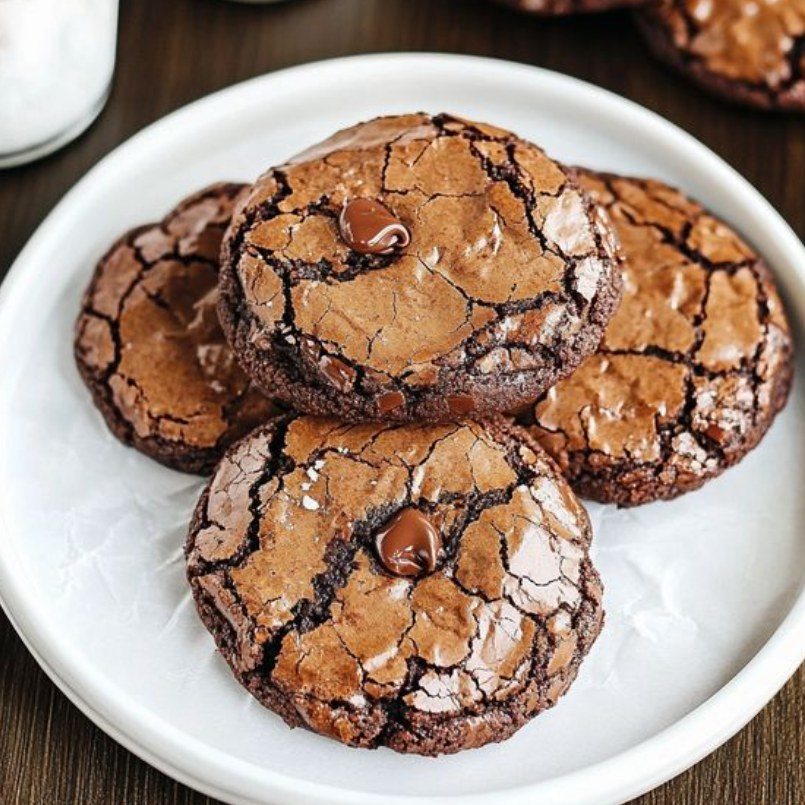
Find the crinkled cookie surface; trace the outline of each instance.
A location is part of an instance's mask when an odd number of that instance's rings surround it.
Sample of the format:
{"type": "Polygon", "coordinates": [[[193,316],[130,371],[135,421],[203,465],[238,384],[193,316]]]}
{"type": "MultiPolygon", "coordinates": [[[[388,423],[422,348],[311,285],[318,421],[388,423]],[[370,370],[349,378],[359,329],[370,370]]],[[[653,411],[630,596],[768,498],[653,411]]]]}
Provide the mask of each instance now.
{"type": "Polygon", "coordinates": [[[590,529],[586,513],[546,455],[522,431],[504,423],[463,422],[440,425],[344,424],[331,419],[288,417],[256,431],[228,452],[199,502],[187,542],[188,575],[201,616],[237,677],[260,701],[294,726],[304,726],[348,744],[427,754],[451,752],[504,739],[534,715],[555,703],[572,681],[601,626],[601,586],[588,555],[590,529]],[[434,571],[412,579],[388,572],[379,560],[374,536],[398,511],[414,506],[439,530],[443,547],[434,571]]]}
{"type": "Polygon", "coordinates": [[[450,117],[418,115],[382,118],[347,129],[266,174],[258,181],[227,234],[222,270],[221,321],[236,354],[255,380],[302,411],[351,419],[443,420],[464,414],[508,410],[531,399],[575,367],[583,356],[593,351],[619,297],[619,277],[611,234],[566,171],[536,147],[501,129],[450,117]],[[410,243],[388,255],[354,252],[340,236],[338,218],[344,204],[356,198],[380,201],[410,231],[410,243]]]}
{"type": "Polygon", "coordinates": [[[100,261],[85,295],[76,327],[75,354],[78,368],[114,435],[165,465],[189,472],[207,473],[234,440],[279,410],[264,395],[257,391],[237,364],[221,330],[216,311],[219,249],[236,200],[247,190],[244,185],[220,183],[187,198],[160,223],[140,227],[124,235],[100,261]]]}
{"type": "Polygon", "coordinates": [[[787,399],[792,377],[792,343],[788,321],[767,267],[734,231],[685,196],[660,182],[581,172],[581,182],[607,211],[619,235],[624,256],[624,294],[622,304],[607,329],[599,350],[571,376],[555,386],[538,401],[530,417],[533,435],[553,455],[578,492],[601,501],[632,505],[674,496],[696,488],[742,458],[759,441],[787,399]]]}

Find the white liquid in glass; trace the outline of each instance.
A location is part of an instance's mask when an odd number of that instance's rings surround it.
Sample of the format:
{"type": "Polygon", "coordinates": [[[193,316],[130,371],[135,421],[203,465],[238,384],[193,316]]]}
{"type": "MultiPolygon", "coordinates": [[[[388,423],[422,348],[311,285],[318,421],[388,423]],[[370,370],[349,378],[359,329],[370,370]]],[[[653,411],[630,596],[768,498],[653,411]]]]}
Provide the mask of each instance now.
{"type": "Polygon", "coordinates": [[[0,0],[0,166],[19,163],[50,152],[79,134],[94,118],[104,103],[114,70],[118,0],[0,0]]]}

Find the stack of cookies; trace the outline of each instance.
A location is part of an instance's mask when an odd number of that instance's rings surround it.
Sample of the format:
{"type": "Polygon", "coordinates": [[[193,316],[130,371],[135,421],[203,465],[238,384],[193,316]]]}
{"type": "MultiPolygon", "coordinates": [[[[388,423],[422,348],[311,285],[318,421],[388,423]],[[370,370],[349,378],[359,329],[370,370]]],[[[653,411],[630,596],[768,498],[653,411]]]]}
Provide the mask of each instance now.
{"type": "Polygon", "coordinates": [[[187,573],[200,617],[240,683],[291,726],[303,726],[353,746],[437,755],[505,739],[567,691],[603,623],[601,582],[590,558],[591,524],[576,494],[625,507],[675,497],[713,478],[755,446],[785,402],[791,382],[792,344],[785,315],[767,267],[735,232],[681,193],[661,183],[568,168],[508,131],[446,115],[411,114],[377,119],[343,131],[263,174],[254,185],[218,184],[188,198],[162,221],[125,234],[101,260],[84,298],[76,329],[77,366],[114,435],[173,469],[212,475],[195,508],[186,544],[187,573]]]}

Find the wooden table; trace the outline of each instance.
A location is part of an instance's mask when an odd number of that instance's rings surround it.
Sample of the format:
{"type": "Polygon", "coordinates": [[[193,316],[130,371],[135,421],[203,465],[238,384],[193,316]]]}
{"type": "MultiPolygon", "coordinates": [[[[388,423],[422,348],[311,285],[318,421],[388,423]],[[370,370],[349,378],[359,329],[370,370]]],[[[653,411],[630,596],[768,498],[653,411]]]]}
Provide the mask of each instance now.
{"type": "MultiPolygon", "coordinates": [[[[487,55],[544,66],[591,81],[633,99],[681,125],[734,165],[779,209],[802,238],[805,234],[805,118],[766,116],[735,109],[706,97],[649,59],[627,13],[552,21],[531,19],[476,0],[300,0],[267,7],[242,6],[217,0],[122,0],[118,71],[110,103],[97,123],[78,142],[44,161],[0,174],[0,272],[5,272],[34,229],[67,189],[105,154],[139,129],[181,105],[234,82],[288,65],[355,53],[379,51],[443,51],[487,55]]],[[[40,671],[6,620],[0,615],[0,800],[4,803],[116,803],[203,803],[211,801],[162,776],[112,741],[80,714],[40,671]]],[[[790,805],[805,802],[805,706],[805,671],[801,671],[744,731],[693,769],[641,799],[640,803],[732,803],[790,805]]]]}

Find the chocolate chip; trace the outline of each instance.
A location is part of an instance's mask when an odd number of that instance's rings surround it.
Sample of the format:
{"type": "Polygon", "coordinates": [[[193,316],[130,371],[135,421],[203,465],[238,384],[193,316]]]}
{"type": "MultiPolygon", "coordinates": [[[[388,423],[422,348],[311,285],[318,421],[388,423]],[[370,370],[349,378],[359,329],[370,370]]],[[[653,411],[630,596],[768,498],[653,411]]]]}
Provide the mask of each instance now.
{"type": "Polygon", "coordinates": [[[468,395],[448,395],[445,399],[448,408],[451,414],[461,416],[468,414],[473,411],[475,407],[475,403],[472,397],[468,395]]]}
{"type": "Polygon", "coordinates": [[[320,370],[327,380],[340,391],[345,392],[351,389],[354,384],[356,374],[355,370],[338,359],[325,355],[320,358],[318,363],[320,370]]]}
{"type": "Polygon", "coordinates": [[[711,439],[717,443],[725,442],[727,437],[730,435],[728,431],[717,424],[711,423],[704,429],[704,433],[711,439]]]}
{"type": "Polygon", "coordinates": [[[343,207],[339,219],[339,228],[342,239],[355,251],[365,254],[389,254],[398,248],[404,248],[410,241],[410,234],[405,225],[378,201],[364,198],[358,198],[347,202],[343,207]]]}
{"type": "Polygon", "coordinates": [[[384,414],[397,409],[404,405],[405,401],[404,395],[398,391],[391,391],[383,394],[378,401],[378,407],[380,412],[384,414]]]}
{"type": "Polygon", "coordinates": [[[386,569],[392,574],[402,576],[417,576],[435,569],[438,555],[441,549],[441,538],[439,533],[427,517],[417,508],[409,507],[398,512],[376,536],[376,546],[379,558],[386,569]]]}

